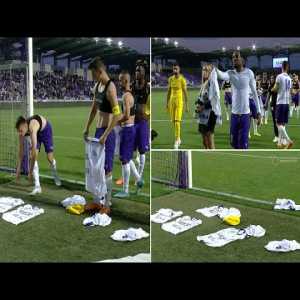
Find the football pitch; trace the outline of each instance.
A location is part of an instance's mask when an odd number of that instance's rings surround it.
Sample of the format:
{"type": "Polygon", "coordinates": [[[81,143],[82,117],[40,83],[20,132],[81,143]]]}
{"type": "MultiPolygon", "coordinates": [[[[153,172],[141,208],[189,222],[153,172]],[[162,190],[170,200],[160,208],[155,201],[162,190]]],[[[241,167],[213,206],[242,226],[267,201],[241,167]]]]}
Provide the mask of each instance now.
{"type": "MultiPolygon", "coordinates": [[[[20,184],[16,184],[13,177],[0,172],[0,196],[10,196],[23,199],[26,204],[31,204],[44,209],[45,213],[29,221],[16,226],[0,219],[0,235],[2,242],[0,248],[0,262],[94,262],[102,260],[118,258],[151,252],[149,238],[127,243],[113,241],[110,237],[115,230],[142,227],[146,232],[150,232],[149,219],[149,162],[148,155],[144,175],[145,185],[140,195],[135,195],[135,186],[132,178],[130,189],[132,193],[129,199],[113,199],[112,222],[108,227],[97,226],[88,228],[82,225],[82,220],[89,215],[78,216],[69,214],[60,206],[60,202],[67,197],[77,194],[84,196],[87,201],[92,201],[92,195],[84,191],[84,187],[81,183],[85,181],[84,145],[82,133],[89,110],[89,106],[65,105],[45,107],[35,106],[35,113],[43,115],[52,122],[54,137],[55,155],[57,162],[59,175],[62,179],[62,187],[56,187],[47,176],[51,175],[43,147],[40,153],[39,161],[40,173],[45,176],[41,180],[43,194],[32,197],[27,194],[32,190],[26,178],[22,178],[20,184]]],[[[113,177],[114,181],[121,176],[121,167],[118,157],[115,157],[113,177]]],[[[122,187],[113,184],[114,193],[122,187]]],[[[93,136],[95,126],[89,132],[93,136]]]]}
{"type": "MultiPolygon", "coordinates": [[[[170,121],[170,117],[165,108],[166,104],[167,89],[152,89],[151,94],[151,122],[152,128],[158,132],[158,137],[156,137],[152,143],[152,148],[159,149],[172,149],[174,145],[174,132],[172,123],[170,121]]],[[[182,142],[181,149],[203,149],[202,138],[198,130],[198,126],[197,121],[193,118],[195,107],[194,103],[197,99],[200,89],[190,88],[188,90],[188,97],[190,112],[188,113],[183,112],[183,119],[181,129],[181,138],[182,142]]],[[[258,132],[262,135],[259,137],[253,135],[253,130],[251,124],[251,133],[252,137],[249,141],[249,149],[276,149],[276,144],[272,142],[274,136],[271,112],[269,111],[268,124],[259,127],[258,132]]],[[[221,96],[222,114],[223,124],[215,126],[215,144],[217,149],[231,149],[229,134],[230,123],[226,119],[224,103],[224,95],[222,91],[221,96]]],[[[287,125],[287,130],[290,137],[295,142],[294,147],[299,149],[298,140],[300,137],[300,119],[297,119],[295,112],[287,125]]]]}
{"type": "Polygon", "coordinates": [[[175,210],[182,210],[184,214],[201,219],[204,223],[194,228],[176,236],[162,230],[159,224],[151,223],[151,246],[153,262],[241,262],[300,262],[300,252],[276,253],[268,252],[264,247],[269,241],[287,239],[299,241],[300,233],[300,213],[296,211],[273,211],[273,205],[277,198],[290,198],[300,205],[298,176],[300,169],[300,154],[296,152],[262,152],[256,151],[251,153],[239,152],[192,152],[193,172],[193,189],[183,191],[174,189],[164,185],[152,183],[152,198],[151,207],[152,213],[161,208],[171,208],[175,210]],[[224,205],[224,207],[235,207],[241,211],[241,223],[236,228],[242,228],[251,225],[260,225],[267,230],[265,236],[260,238],[250,238],[234,242],[219,248],[211,248],[196,240],[197,235],[209,234],[228,227],[218,217],[208,218],[194,211],[197,209],[215,205],[224,205]]]}

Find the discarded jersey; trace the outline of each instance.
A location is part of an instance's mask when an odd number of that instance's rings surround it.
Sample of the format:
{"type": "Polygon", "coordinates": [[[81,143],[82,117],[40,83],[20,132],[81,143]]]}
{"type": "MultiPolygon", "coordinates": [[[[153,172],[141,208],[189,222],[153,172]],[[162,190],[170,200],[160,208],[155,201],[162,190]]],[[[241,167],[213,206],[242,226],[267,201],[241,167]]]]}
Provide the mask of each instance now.
{"type": "Polygon", "coordinates": [[[201,224],[202,224],[202,221],[200,219],[192,218],[189,216],[183,216],[185,217],[181,217],[173,221],[166,223],[162,224],[161,228],[164,230],[173,234],[176,235],[180,233],[184,232],[192,228],[201,224]]]}
{"type": "Polygon", "coordinates": [[[158,224],[164,223],[173,219],[181,216],[184,213],[181,211],[175,211],[171,209],[167,209],[161,208],[163,209],[159,209],[155,214],[151,215],[150,220],[155,223],[160,223],[158,224]]]}

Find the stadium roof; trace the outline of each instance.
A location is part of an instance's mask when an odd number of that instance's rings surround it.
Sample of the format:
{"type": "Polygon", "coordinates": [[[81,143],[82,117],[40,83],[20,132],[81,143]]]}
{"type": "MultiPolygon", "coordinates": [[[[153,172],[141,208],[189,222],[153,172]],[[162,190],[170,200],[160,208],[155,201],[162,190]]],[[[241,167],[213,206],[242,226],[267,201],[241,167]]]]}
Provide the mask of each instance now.
{"type": "Polygon", "coordinates": [[[274,55],[300,52],[300,38],[154,38],[152,41],[152,55],[166,57],[170,58],[178,56],[192,56],[205,59],[212,59],[230,55],[235,50],[239,48],[242,54],[246,56],[254,54],[259,55],[272,54],[274,55]]]}
{"type": "MultiPolygon", "coordinates": [[[[125,59],[148,55],[150,51],[149,39],[145,38],[106,38],[100,37],[76,38],[72,37],[68,38],[64,37],[59,37],[55,38],[33,38],[34,54],[34,58],[38,54],[43,53],[44,56],[53,55],[58,58],[69,57],[72,59],[77,59],[81,58],[83,61],[87,61],[96,56],[99,56],[105,60],[118,59],[125,59]]],[[[24,44],[24,39],[16,38],[0,38],[0,47],[10,45],[13,50],[22,47],[22,41],[24,44]]]]}

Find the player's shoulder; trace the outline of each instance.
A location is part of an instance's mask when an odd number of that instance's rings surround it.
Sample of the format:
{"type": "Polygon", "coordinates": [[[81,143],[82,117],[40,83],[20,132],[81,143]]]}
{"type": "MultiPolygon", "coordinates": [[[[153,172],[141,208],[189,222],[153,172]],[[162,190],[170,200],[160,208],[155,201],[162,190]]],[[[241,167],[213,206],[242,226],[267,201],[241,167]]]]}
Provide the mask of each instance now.
{"type": "Polygon", "coordinates": [[[244,71],[245,69],[245,73],[246,72],[251,76],[255,77],[254,76],[254,72],[249,68],[245,67],[244,71]]]}

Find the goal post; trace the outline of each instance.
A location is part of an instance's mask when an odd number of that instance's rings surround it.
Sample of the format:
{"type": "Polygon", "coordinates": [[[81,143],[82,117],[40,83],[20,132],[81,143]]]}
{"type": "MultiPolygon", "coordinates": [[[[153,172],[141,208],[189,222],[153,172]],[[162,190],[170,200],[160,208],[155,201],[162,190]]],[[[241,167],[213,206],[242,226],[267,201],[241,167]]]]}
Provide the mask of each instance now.
{"type": "MultiPolygon", "coordinates": [[[[12,173],[16,172],[16,167],[18,151],[18,136],[15,127],[15,123],[18,116],[22,115],[27,118],[33,115],[34,102],[33,99],[33,43],[32,38],[27,38],[25,41],[26,55],[27,61],[3,61],[0,65],[0,171],[12,173]]],[[[22,174],[28,174],[29,158],[29,152],[30,146],[29,141],[25,138],[24,147],[24,157],[22,163],[22,174]]]]}
{"type": "Polygon", "coordinates": [[[151,180],[154,182],[161,183],[172,187],[184,189],[189,188],[191,184],[192,180],[190,177],[192,174],[188,167],[191,165],[191,153],[188,151],[152,151],[151,156],[151,180]]]}

